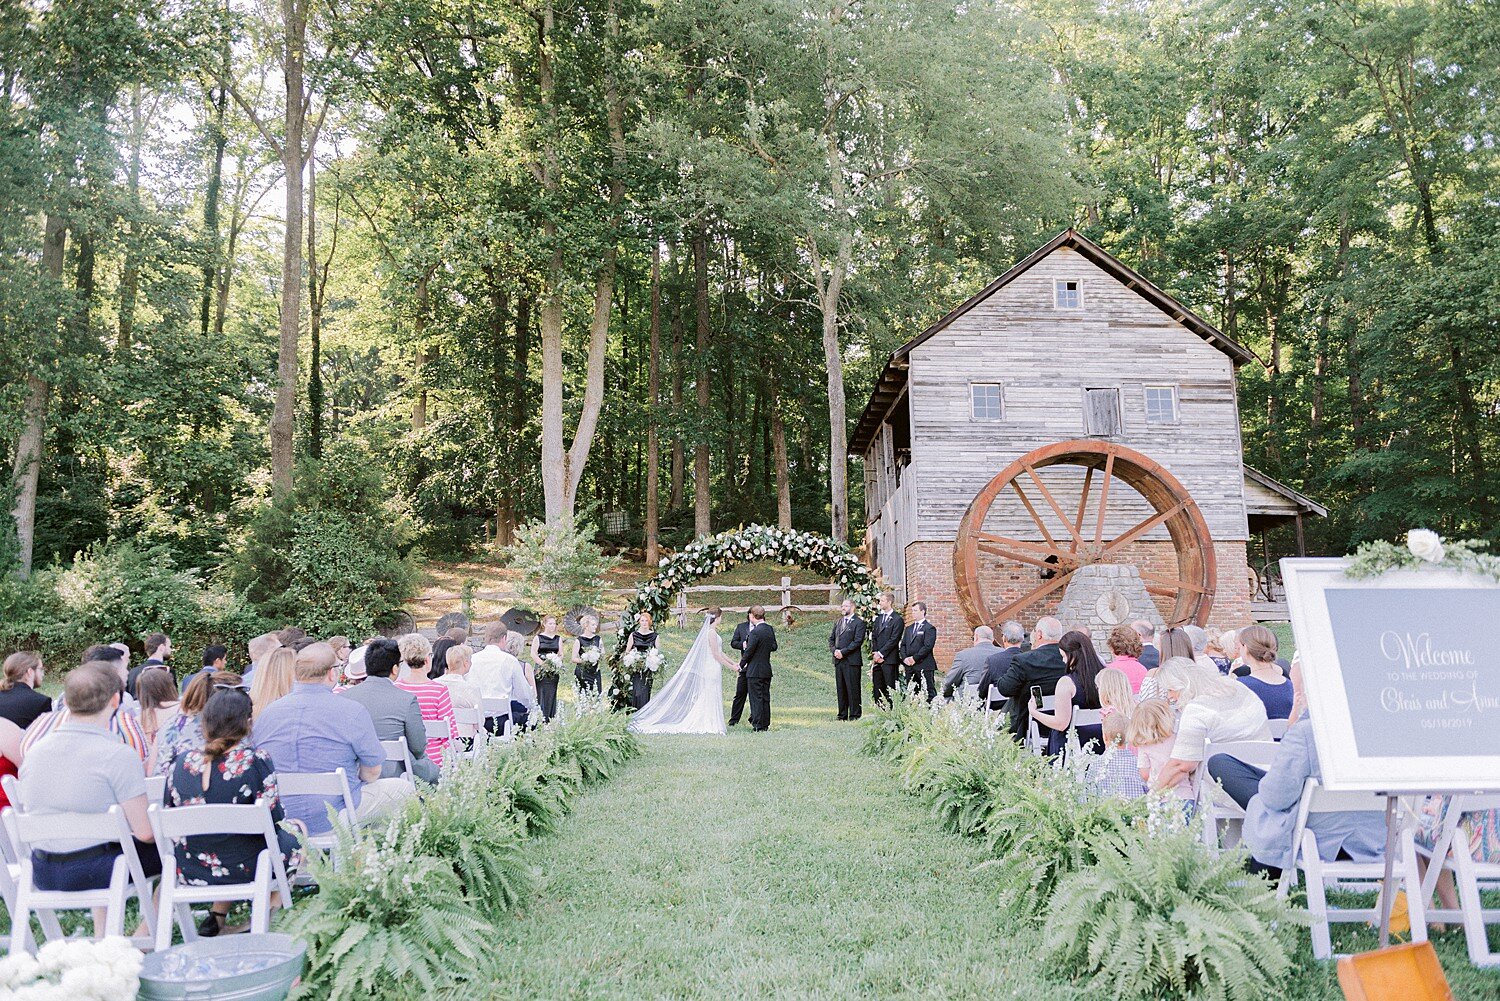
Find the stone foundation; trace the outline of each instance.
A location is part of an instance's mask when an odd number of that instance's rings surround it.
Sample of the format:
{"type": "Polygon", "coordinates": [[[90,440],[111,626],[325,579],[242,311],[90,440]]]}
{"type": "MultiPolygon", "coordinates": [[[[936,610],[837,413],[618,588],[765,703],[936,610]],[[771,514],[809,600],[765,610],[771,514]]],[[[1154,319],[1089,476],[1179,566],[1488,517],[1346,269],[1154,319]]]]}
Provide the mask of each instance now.
{"type": "MultiPolygon", "coordinates": [[[[972,644],[972,629],[980,623],[969,623],[960,609],[953,577],[953,542],[913,542],[906,547],[906,601],[925,600],[929,618],[938,628],[938,658],[940,667],[946,667],[957,650],[972,644]]],[[[1252,624],[1246,543],[1242,541],[1218,541],[1214,543],[1218,585],[1209,620],[1210,632],[1252,624]]],[[[1037,568],[1014,564],[990,564],[983,577],[985,594],[995,605],[1024,595],[1042,583],[1037,568]]],[[[1175,577],[1177,561],[1170,541],[1138,541],[1125,548],[1114,562],[1132,564],[1148,573],[1175,577]]],[[[1026,613],[1022,623],[1029,629],[1041,614],[1056,614],[1063,599],[1062,590],[1049,595],[1026,613]]],[[[1165,616],[1170,610],[1167,598],[1153,596],[1159,615],[1165,616]]]]}

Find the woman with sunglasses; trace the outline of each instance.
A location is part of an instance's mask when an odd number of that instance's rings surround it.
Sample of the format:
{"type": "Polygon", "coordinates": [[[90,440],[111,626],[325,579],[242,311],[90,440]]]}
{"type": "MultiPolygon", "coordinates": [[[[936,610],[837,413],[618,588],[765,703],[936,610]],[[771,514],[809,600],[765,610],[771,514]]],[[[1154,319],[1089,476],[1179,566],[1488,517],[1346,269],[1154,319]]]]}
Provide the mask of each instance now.
{"type": "Polygon", "coordinates": [[[249,692],[238,673],[224,671],[198,673],[184,690],[177,708],[179,713],[159,731],[147,759],[149,774],[166,774],[177,756],[184,751],[201,748],[204,742],[200,716],[211,695],[220,688],[236,688],[249,692]]]}

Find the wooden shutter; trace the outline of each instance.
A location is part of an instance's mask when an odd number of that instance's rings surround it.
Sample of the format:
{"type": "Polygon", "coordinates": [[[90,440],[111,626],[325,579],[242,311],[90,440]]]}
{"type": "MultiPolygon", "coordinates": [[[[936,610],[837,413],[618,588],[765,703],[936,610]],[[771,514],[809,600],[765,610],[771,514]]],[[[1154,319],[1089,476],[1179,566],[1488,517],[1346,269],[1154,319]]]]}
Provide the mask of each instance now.
{"type": "Polygon", "coordinates": [[[1105,437],[1117,436],[1121,434],[1121,418],[1119,392],[1117,388],[1090,388],[1085,390],[1085,433],[1090,436],[1105,437]]]}

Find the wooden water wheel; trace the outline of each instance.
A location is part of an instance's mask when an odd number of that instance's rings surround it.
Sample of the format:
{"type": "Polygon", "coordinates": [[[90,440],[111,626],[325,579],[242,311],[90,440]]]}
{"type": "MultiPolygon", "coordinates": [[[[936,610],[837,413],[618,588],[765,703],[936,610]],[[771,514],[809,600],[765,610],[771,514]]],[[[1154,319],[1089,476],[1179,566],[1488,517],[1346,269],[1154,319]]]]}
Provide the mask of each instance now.
{"type": "Polygon", "coordinates": [[[1129,562],[1127,547],[1160,526],[1169,535],[1177,562],[1174,573],[1138,567],[1147,592],[1173,601],[1167,624],[1206,623],[1213,599],[1217,576],[1212,539],[1198,506],[1180,482],[1162,466],[1134,450],[1106,441],[1084,439],[1060,442],[1028,453],[1009,465],[975,496],[959,526],[953,563],[958,596],[971,625],[998,623],[1022,616],[1025,611],[1066,586],[1076,570],[1092,564],[1129,562]],[[986,597],[983,570],[998,562],[1038,568],[1038,584],[1013,600],[991,600],[986,597]],[[1130,510],[1139,518],[1122,531],[1109,531],[1130,510]]]}

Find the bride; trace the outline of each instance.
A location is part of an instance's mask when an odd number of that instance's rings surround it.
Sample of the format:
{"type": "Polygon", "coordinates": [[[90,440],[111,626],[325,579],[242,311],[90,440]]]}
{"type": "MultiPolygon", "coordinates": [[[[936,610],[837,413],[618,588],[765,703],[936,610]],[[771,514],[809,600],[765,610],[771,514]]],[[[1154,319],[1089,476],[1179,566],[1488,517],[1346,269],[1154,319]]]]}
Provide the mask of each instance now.
{"type": "Polygon", "coordinates": [[[634,714],[628,728],[632,732],[640,734],[726,734],[721,677],[723,667],[738,667],[735,662],[722,653],[722,641],[716,629],[722,611],[717,607],[708,609],[704,623],[693,645],[676,673],[646,706],[634,714]]]}

